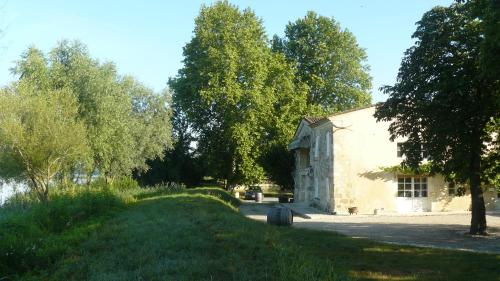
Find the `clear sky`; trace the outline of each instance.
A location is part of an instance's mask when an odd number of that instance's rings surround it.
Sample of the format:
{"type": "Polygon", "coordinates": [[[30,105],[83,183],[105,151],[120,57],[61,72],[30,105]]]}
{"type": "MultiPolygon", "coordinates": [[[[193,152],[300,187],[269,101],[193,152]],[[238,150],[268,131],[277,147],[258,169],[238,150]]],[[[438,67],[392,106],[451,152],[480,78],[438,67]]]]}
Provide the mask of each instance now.
{"type": "MultiPolygon", "coordinates": [[[[50,0],[42,1],[4,0],[0,7],[0,28],[5,30],[0,42],[0,85],[5,85],[14,78],[8,70],[28,46],[33,45],[45,51],[50,50],[61,39],[79,40],[86,44],[92,56],[101,60],[115,62],[121,74],[131,74],[150,87],[158,91],[164,88],[169,77],[175,76],[182,63],[182,47],[191,39],[195,19],[202,4],[209,4],[213,1],[118,1],[90,0],[82,1],[50,0]]],[[[304,16],[309,9],[322,15],[335,18],[343,27],[351,31],[356,37],[360,46],[366,49],[373,79],[373,94],[374,102],[383,101],[386,97],[377,90],[380,86],[394,83],[403,53],[413,42],[411,35],[415,29],[415,24],[421,17],[424,12],[437,5],[449,5],[453,0],[275,0],[234,0],[230,2],[242,8],[250,7],[262,20],[269,37],[275,34],[282,36],[287,23],[304,16]]]]}

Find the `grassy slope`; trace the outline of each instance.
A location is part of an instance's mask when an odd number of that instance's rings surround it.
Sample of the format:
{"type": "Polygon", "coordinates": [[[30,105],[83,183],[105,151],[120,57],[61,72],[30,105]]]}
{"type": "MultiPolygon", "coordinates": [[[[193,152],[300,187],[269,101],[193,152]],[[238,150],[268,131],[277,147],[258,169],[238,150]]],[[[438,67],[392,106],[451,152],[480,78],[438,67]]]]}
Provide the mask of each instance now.
{"type": "Polygon", "coordinates": [[[0,207],[0,280],[15,280],[21,276],[49,268],[69,251],[79,246],[81,242],[94,234],[107,221],[113,216],[121,213],[126,207],[126,201],[122,200],[119,195],[108,190],[93,190],[81,189],[77,192],[68,189],[63,193],[52,194],[49,202],[43,203],[31,200],[30,196],[18,196],[16,200],[0,207]]]}
{"type": "Polygon", "coordinates": [[[353,239],[332,233],[271,226],[245,218],[232,206],[212,197],[189,192],[182,194],[168,195],[150,194],[155,197],[142,199],[110,221],[77,249],[72,251],[57,267],[57,271],[40,278],[58,280],[347,280],[351,279],[372,280],[500,280],[500,256],[441,250],[394,246],[358,239],[353,239]]]}

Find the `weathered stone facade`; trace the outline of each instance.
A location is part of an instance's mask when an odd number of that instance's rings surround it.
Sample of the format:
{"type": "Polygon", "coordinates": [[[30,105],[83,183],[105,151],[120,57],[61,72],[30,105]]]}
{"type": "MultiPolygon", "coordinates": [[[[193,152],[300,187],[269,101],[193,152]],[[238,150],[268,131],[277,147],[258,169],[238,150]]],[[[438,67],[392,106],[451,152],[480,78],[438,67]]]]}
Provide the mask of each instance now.
{"type": "MultiPolygon", "coordinates": [[[[295,151],[296,158],[294,175],[295,187],[294,196],[296,202],[306,202],[319,208],[334,213],[347,213],[349,207],[357,207],[360,213],[434,211],[464,211],[469,209],[470,195],[458,196],[450,195],[448,185],[441,176],[428,177],[415,175],[399,175],[382,171],[381,167],[399,165],[403,159],[397,155],[397,143],[405,140],[389,141],[388,122],[377,122],[373,116],[374,106],[346,112],[319,119],[303,118],[297,130],[294,139],[289,148],[295,151]],[[405,193],[402,188],[411,188],[405,193]],[[406,180],[406,185],[401,182],[406,180]]],[[[500,203],[495,189],[486,189],[485,196],[487,210],[500,209],[500,203]]]]}

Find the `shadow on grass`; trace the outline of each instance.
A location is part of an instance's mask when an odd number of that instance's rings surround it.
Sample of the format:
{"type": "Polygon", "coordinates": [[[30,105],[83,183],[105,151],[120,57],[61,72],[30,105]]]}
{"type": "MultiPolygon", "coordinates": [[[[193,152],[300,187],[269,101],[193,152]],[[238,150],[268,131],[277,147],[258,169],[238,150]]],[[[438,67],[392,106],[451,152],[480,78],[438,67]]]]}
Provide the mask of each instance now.
{"type": "Polygon", "coordinates": [[[499,255],[493,255],[420,248],[384,244],[362,239],[354,239],[331,232],[272,226],[249,219],[237,212],[221,199],[215,200],[210,195],[194,193],[173,194],[141,201],[111,221],[68,259],[62,262],[52,277],[57,280],[267,280],[487,280],[496,280],[500,273],[498,266],[500,259],[499,255]]]}

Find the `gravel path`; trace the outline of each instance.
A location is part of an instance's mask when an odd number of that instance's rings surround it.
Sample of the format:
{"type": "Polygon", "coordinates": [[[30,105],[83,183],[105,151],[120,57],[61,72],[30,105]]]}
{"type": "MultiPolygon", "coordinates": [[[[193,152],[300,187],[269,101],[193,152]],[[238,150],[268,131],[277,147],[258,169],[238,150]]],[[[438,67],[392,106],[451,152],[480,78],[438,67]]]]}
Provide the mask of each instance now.
{"type": "MultiPolygon", "coordinates": [[[[319,213],[311,216],[311,220],[294,216],[294,227],[331,231],[335,231],[356,238],[366,238],[382,242],[418,246],[444,248],[493,253],[500,254],[500,213],[487,214],[488,230],[491,236],[471,236],[467,234],[470,222],[470,214],[461,214],[403,215],[399,216],[393,215],[351,215],[328,215],[319,213]]],[[[268,202],[261,204],[246,201],[240,208],[241,212],[248,217],[258,220],[266,221],[267,210],[276,202],[268,202]]]]}

